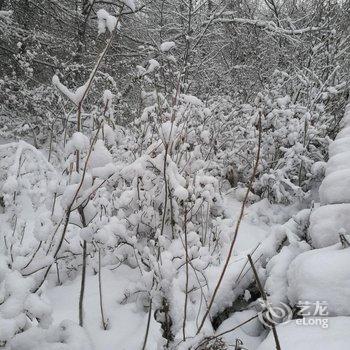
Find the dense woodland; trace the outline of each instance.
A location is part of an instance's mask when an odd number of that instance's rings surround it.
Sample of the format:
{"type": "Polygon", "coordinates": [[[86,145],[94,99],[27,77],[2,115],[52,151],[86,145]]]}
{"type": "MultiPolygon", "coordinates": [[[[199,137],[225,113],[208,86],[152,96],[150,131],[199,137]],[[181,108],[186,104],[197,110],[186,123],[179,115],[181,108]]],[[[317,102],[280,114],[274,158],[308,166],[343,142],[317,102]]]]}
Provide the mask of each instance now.
{"type": "MultiPolygon", "coordinates": [[[[287,350],[308,349],[311,342],[317,350],[340,350],[348,348],[350,319],[349,293],[350,287],[350,123],[349,85],[350,69],[350,0],[0,0],[0,348],[15,350],[210,349],[287,350]],[[300,302],[312,304],[326,302],[329,328],[296,324],[302,318],[300,302]]],[[[314,319],[322,317],[312,308],[314,319]]]]}

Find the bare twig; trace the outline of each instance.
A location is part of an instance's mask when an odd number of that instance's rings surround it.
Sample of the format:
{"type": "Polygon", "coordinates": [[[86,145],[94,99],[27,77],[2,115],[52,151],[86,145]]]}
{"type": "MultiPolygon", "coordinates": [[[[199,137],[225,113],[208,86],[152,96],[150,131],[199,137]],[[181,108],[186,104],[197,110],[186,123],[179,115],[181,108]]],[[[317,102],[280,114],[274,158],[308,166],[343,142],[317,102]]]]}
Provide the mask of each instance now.
{"type": "Polygon", "coordinates": [[[104,330],[107,330],[108,323],[105,319],[103,305],[102,283],[101,261],[101,250],[99,246],[98,248],[98,266],[99,270],[98,274],[99,290],[100,311],[101,313],[102,326],[104,330]]]}
{"type": "Polygon", "coordinates": [[[149,331],[151,319],[152,309],[152,299],[150,299],[149,311],[148,316],[147,324],[145,336],[142,348],[142,350],[145,350],[146,348],[147,342],[149,331]]]}
{"type": "MultiPolygon", "coordinates": [[[[265,292],[263,288],[257,272],[251,257],[248,253],[248,259],[254,274],[257,285],[258,288],[264,301],[266,306],[268,305],[267,301],[267,297],[265,292]]],[[[273,333],[274,341],[275,339],[276,350],[281,350],[281,348],[275,325],[272,321],[271,323],[271,328],[273,333]]],[[[268,312],[269,313],[270,313],[269,309],[268,312]]]]}
{"type": "Polygon", "coordinates": [[[183,341],[187,340],[186,339],[186,328],[187,310],[188,296],[189,290],[188,292],[189,276],[189,262],[188,249],[187,228],[187,207],[185,207],[184,222],[184,229],[185,259],[185,299],[184,308],[183,325],[182,329],[183,335],[183,341]]]}

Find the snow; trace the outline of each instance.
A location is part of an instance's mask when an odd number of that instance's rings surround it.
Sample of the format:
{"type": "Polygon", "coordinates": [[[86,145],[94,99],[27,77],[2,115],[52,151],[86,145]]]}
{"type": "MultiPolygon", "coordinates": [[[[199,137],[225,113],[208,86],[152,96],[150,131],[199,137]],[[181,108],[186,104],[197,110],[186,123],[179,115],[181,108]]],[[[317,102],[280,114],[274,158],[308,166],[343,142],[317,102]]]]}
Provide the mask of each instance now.
{"type": "Polygon", "coordinates": [[[321,185],[319,189],[320,200],[322,204],[333,204],[346,203],[350,201],[350,168],[343,170],[339,170],[330,174],[326,176],[321,185]]]}
{"type": "Polygon", "coordinates": [[[208,130],[203,130],[201,133],[201,139],[202,139],[204,143],[209,144],[210,144],[211,139],[210,138],[210,131],[208,130]]]}
{"type": "Polygon", "coordinates": [[[158,61],[154,59],[150,59],[152,60],[149,60],[149,66],[146,72],[148,73],[152,73],[153,72],[158,68],[159,68],[160,65],[158,61]]]}
{"type": "MultiPolygon", "coordinates": [[[[236,330],[223,335],[223,339],[225,340],[227,344],[236,344],[236,339],[240,339],[243,343],[244,347],[248,349],[256,349],[261,342],[263,338],[261,334],[263,329],[261,324],[256,317],[250,322],[236,329],[236,330]]],[[[253,310],[246,310],[244,311],[236,312],[230,317],[223,322],[217,330],[215,334],[220,334],[237,326],[256,315],[256,312],[253,310]]]]}
{"type": "Polygon", "coordinates": [[[329,148],[329,156],[330,158],[341,153],[346,152],[350,150],[350,137],[343,137],[345,138],[341,138],[337,139],[330,143],[329,148]]]}
{"type": "Polygon", "coordinates": [[[67,152],[72,153],[74,153],[77,149],[81,152],[86,151],[89,149],[90,145],[90,141],[88,137],[82,133],[80,132],[75,132],[72,136],[70,140],[67,142],[66,147],[67,152]]]}
{"type": "Polygon", "coordinates": [[[60,324],[47,331],[36,328],[32,328],[24,332],[17,335],[11,340],[10,345],[11,350],[93,350],[89,337],[84,330],[75,323],[69,320],[63,320],[60,324]]]}
{"type": "Polygon", "coordinates": [[[172,41],[168,41],[170,42],[163,42],[160,46],[160,50],[163,52],[167,52],[176,47],[175,43],[172,41]]]}
{"type": "Polygon", "coordinates": [[[332,173],[334,173],[338,171],[345,170],[350,168],[350,151],[346,151],[348,152],[343,152],[335,155],[331,157],[330,158],[327,163],[325,175],[327,176],[332,173]]]}
{"type": "MultiPolygon", "coordinates": [[[[349,127],[345,127],[338,134],[335,140],[329,145],[329,153],[330,157],[326,165],[325,176],[319,188],[319,194],[321,203],[321,207],[316,207],[311,214],[310,219],[310,224],[308,232],[314,247],[319,248],[325,247],[340,242],[340,233],[348,234],[350,229],[349,221],[350,207],[350,184],[349,180],[350,172],[350,153],[349,149],[350,143],[350,137],[347,136],[349,127]]],[[[350,104],[347,104],[344,119],[346,126],[349,121],[348,116],[350,109],[350,104]]]]}
{"type": "Polygon", "coordinates": [[[97,11],[98,27],[98,33],[99,35],[105,33],[107,29],[111,33],[113,32],[117,24],[117,18],[109,14],[106,10],[102,9],[101,9],[97,11]]]}
{"type": "Polygon", "coordinates": [[[287,296],[288,282],[286,276],[287,276],[287,272],[292,261],[300,254],[305,251],[311,248],[307,243],[303,242],[294,242],[287,246],[284,246],[278,254],[271,258],[268,263],[266,267],[266,271],[268,276],[265,283],[265,289],[269,296],[269,300],[272,304],[277,306],[281,303],[288,303],[287,296]]]}
{"type": "Polygon", "coordinates": [[[131,9],[134,13],[136,9],[136,5],[134,0],[122,0],[123,3],[130,9],[131,9]]]}
{"type": "MultiPolygon", "coordinates": [[[[288,297],[292,305],[296,305],[300,301],[306,301],[312,303],[324,301],[327,303],[327,310],[331,316],[346,316],[350,315],[350,306],[348,302],[350,295],[350,270],[347,268],[350,257],[350,248],[340,249],[335,246],[308,251],[297,256],[291,264],[288,273],[288,297]]],[[[314,308],[315,304],[310,304],[310,310],[314,308]]]]}
{"type": "Polygon", "coordinates": [[[290,96],[286,95],[286,96],[279,98],[276,99],[276,101],[277,103],[280,108],[286,108],[288,104],[289,104],[291,100],[290,96]]]}
{"type": "MultiPolygon", "coordinates": [[[[125,350],[141,348],[146,329],[147,321],[147,312],[139,309],[136,304],[120,304],[123,300],[124,296],[124,292],[130,284],[136,281],[139,275],[139,271],[124,265],[113,271],[103,268],[102,275],[103,298],[105,307],[106,318],[108,319],[108,329],[104,331],[101,327],[101,318],[100,313],[98,284],[97,277],[92,275],[87,276],[86,292],[84,302],[84,319],[86,326],[86,331],[91,341],[93,349],[104,350],[116,349],[125,350]]],[[[80,282],[78,278],[71,284],[56,287],[48,291],[46,296],[51,302],[53,306],[53,321],[57,323],[67,319],[78,322],[78,303],[80,282]]],[[[160,325],[152,319],[148,341],[148,349],[157,349],[157,341],[160,337],[160,325]]],[[[86,350],[83,346],[80,350],[86,350]]]]}
{"type": "Polygon", "coordinates": [[[309,230],[308,231],[311,239],[312,245],[316,248],[321,248],[341,242],[340,241],[339,233],[344,229],[346,233],[350,233],[350,224],[349,220],[350,214],[350,204],[346,203],[341,204],[335,204],[322,206],[316,209],[311,213],[309,230]]]}
{"type": "Polygon", "coordinates": [[[187,95],[182,95],[181,98],[187,103],[191,105],[198,106],[202,106],[203,104],[203,102],[198,98],[192,95],[191,95],[185,94],[187,95]]]}
{"type": "Polygon", "coordinates": [[[0,13],[0,17],[8,17],[12,16],[13,12],[14,11],[10,10],[4,11],[6,10],[1,10],[0,13]]]}
{"type": "Polygon", "coordinates": [[[113,95],[111,91],[107,89],[107,90],[104,91],[103,96],[103,102],[106,109],[110,108],[112,103],[113,97],[113,95]]]}
{"type": "Polygon", "coordinates": [[[49,305],[37,295],[30,293],[35,281],[31,278],[23,278],[16,270],[7,274],[3,282],[1,296],[2,301],[0,305],[0,341],[8,341],[21,329],[25,328],[27,322],[26,315],[30,315],[30,317],[38,318],[39,322],[39,326],[46,328],[51,324],[51,309],[49,305]]]}
{"type": "MultiPolygon", "coordinates": [[[[348,348],[350,340],[350,334],[348,330],[350,326],[350,317],[332,317],[327,320],[329,320],[329,324],[328,328],[322,328],[320,325],[316,324],[317,320],[313,321],[309,319],[309,325],[300,325],[298,320],[294,320],[288,323],[277,325],[277,332],[282,350],[308,350],[311,348],[319,350],[343,350],[348,348]]],[[[275,342],[271,331],[268,336],[256,350],[270,350],[275,349],[275,342]]]]}
{"type": "Polygon", "coordinates": [[[345,106],[345,110],[344,115],[342,121],[342,126],[349,126],[350,124],[350,103],[349,103],[345,106]]]}
{"type": "Polygon", "coordinates": [[[103,140],[97,140],[95,144],[89,160],[89,165],[94,168],[103,167],[112,162],[112,157],[110,153],[105,146],[103,140]]]}
{"type": "Polygon", "coordinates": [[[77,105],[82,102],[86,90],[88,86],[88,82],[86,83],[82,86],[77,88],[75,92],[70,91],[65,85],[61,83],[59,77],[55,74],[52,79],[52,81],[53,85],[57,87],[60,91],[74,103],[77,105]]]}
{"type": "MultiPolygon", "coordinates": [[[[107,7],[115,16],[100,8],[102,3],[87,0],[83,9],[66,2],[67,8],[96,17],[97,33],[88,33],[93,42],[101,41],[96,50],[89,45],[89,65],[79,64],[78,51],[56,56],[65,59],[60,62],[44,52],[47,45],[32,51],[25,43],[52,37],[51,28],[19,31],[16,18],[8,20],[6,12],[0,12],[0,25],[7,47],[13,47],[22,75],[15,74],[11,65],[0,80],[0,91],[7,99],[1,109],[0,143],[7,139],[34,138],[35,147],[20,141],[0,146],[0,347],[11,350],[201,349],[274,349],[274,342],[267,326],[257,317],[262,308],[255,276],[247,255],[251,256],[270,305],[291,311],[284,317],[272,316],[280,322],[291,320],[301,303],[326,303],[330,318],[304,318],[277,325],[283,349],[301,349],[308,340],[317,349],[327,344],[327,349],[347,348],[350,287],[349,259],[350,247],[350,102],[341,117],[347,85],[336,64],[325,80],[321,68],[279,70],[280,62],[276,62],[262,90],[254,79],[254,62],[232,65],[233,71],[239,69],[239,80],[218,61],[225,61],[221,54],[202,60],[213,28],[201,25],[202,11],[193,11],[199,20],[185,39],[194,43],[189,75],[182,79],[181,59],[183,54],[175,42],[176,35],[167,17],[162,38],[154,39],[153,16],[148,16],[141,1],[121,0],[114,10],[111,2],[107,7]],[[33,71],[32,64],[57,65],[50,90],[41,85],[50,73],[33,71]],[[120,18],[126,28],[127,46],[112,42],[120,18]],[[218,344],[202,348],[201,342],[216,335],[218,344]],[[83,311],[79,307],[79,296],[84,286],[83,311]],[[324,321],[332,321],[337,327],[327,329],[324,321]],[[117,70],[116,55],[125,63],[117,70]],[[261,150],[255,174],[254,157],[261,150]],[[306,324],[322,320],[318,328],[306,324]],[[334,142],[330,140],[337,129],[341,129],[334,142]],[[258,123],[262,116],[262,141],[258,123]],[[205,45],[197,45],[203,35],[205,45]],[[240,327],[241,323],[253,317],[248,323],[240,327]],[[82,277],[86,266],[86,281],[82,277]]],[[[318,27],[284,30],[272,21],[250,19],[248,24],[267,29],[276,35],[311,32],[305,37],[323,39],[318,27]]],[[[234,13],[224,11],[214,22],[231,21],[234,13]]],[[[164,14],[169,17],[176,9],[169,1],[164,14]]],[[[318,55],[324,45],[319,39],[312,53],[318,55]]],[[[332,31],[336,44],[341,45],[341,34],[332,31]]],[[[342,64],[344,50],[334,50],[340,53],[336,63],[342,64]]],[[[321,53],[320,65],[329,56],[321,53]]],[[[246,26],[246,19],[233,19],[246,26]]]]}
{"type": "MultiPolygon", "coordinates": [[[[254,224],[248,219],[243,221],[240,227],[240,231],[237,240],[235,244],[235,251],[238,253],[242,253],[247,250],[255,246],[260,242],[268,235],[268,231],[262,227],[254,224]]],[[[225,211],[230,218],[222,220],[222,228],[224,237],[228,239],[232,238],[233,233],[235,228],[236,222],[241,204],[240,202],[229,201],[229,204],[224,202],[225,211]]],[[[249,213],[249,208],[246,212],[249,213]]]]}
{"type": "Polygon", "coordinates": [[[348,138],[350,137],[350,126],[348,126],[343,129],[337,134],[336,141],[341,139],[348,138]]]}

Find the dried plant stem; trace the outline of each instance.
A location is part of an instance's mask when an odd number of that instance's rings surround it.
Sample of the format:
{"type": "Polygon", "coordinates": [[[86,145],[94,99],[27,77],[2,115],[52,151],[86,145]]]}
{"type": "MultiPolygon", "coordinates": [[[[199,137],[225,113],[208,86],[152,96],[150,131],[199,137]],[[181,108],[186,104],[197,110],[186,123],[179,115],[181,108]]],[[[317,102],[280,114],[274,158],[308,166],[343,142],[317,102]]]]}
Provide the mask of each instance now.
{"type": "Polygon", "coordinates": [[[82,328],[83,326],[83,303],[85,290],[86,270],[86,254],[87,244],[86,240],[84,240],[83,245],[83,261],[82,272],[81,285],[79,299],[79,324],[82,328]]]}
{"type": "Polygon", "coordinates": [[[149,307],[148,318],[147,323],[145,336],[142,348],[142,350],[145,350],[146,348],[149,332],[150,324],[151,320],[152,308],[152,299],[150,299],[150,303],[149,307]]]}
{"type": "Polygon", "coordinates": [[[58,285],[61,285],[62,284],[60,278],[58,263],[57,259],[55,263],[56,266],[57,280],[58,285]]]}
{"type": "Polygon", "coordinates": [[[182,329],[183,337],[183,341],[187,340],[186,339],[186,324],[187,314],[188,294],[189,274],[189,259],[188,252],[187,221],[187,209],[185,206],[184,223],[184,238],[185,258],[185,299],[184,308],[183,325],[182,329]]]}
{"type": "MultiPolygon", "coordinates": [[[[85,239],[83,242],[83,262],[82,267],[81,284],[79,298],[79,324],[82,328],[84,323],[83,318],[83,306],[85,290],[86,273],[87,257],[87,243],[85,239]]],[[[78,210],[82,223],[83,227],[86,227],[87,225],[85,217],[84,210],[82,206],[78,206],[78,210]]]]}
{"type": "MultiPolygon", "coordinates": [[[[267,297],[265,292],[263,288],[257,272],[252,259],[250,255],[248,253],[248,259],[254,274],[258,289],[259,289],[261,296],[263,299],[265,303],[265,305],[268,305],[267,301],[267,297]]],[[[274,339],[275,340],[276,350],[281,350],[281,348],[280,344],[275,325],[272,321],[271,323],[271,327],[274,339]]],[[[269,313],[270,313],[269,309],[268,312],[269,313]]]]}
{"type": "Polygon", "coordinates": [[[99,292],[100,309],[101,315],[102,326],[104,330],[107,330],[108,323],[105,319],[103,305],[102,283],[102,279],[101,262],[101,250],[102,249],[98,248],[98,267],[99,269],[98,274],[99,292]]]}

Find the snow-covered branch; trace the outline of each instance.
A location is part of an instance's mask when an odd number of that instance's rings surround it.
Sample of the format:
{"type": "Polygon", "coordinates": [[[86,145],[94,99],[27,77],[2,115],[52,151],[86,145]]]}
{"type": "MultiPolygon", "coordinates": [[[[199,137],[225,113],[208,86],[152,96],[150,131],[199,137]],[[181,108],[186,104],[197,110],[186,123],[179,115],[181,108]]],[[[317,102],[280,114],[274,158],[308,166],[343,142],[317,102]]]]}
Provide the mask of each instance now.
{"type": "Polygon", "coordinates": [[[277,25],[275,22],[266,20],[254,19],[243,18],[233,17],[231,13],[224,12],[221,17],[213,19],[212,21],[206,21],[203,25],[210,23],[214,24],[217,23],[228,24],[228,23],[244,25],[250,25],[258,27],[277,34],[286,35],[301,35],[306,33],[323,31],[326,32],[330,32],[329,28],[321,27],[314,27],[312,26],[303,28],[295,29],[286,29],[282,27],[277,25]]]}

